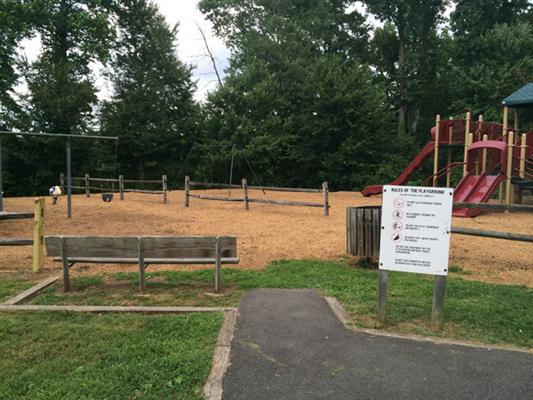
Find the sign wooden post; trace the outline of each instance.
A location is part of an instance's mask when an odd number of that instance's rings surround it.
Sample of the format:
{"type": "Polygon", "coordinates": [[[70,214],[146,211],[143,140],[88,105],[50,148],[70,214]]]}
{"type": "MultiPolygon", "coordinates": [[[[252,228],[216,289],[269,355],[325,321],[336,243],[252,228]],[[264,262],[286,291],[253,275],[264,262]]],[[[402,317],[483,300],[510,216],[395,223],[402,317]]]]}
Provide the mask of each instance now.
{"type": "Polygon", "coordinates": [[[378,319],[381,324],[385,324],[386,318],[388,277],[387,270],[436,275],[431,323],[432,330],[437,331],[441,329],[443,317],[445,285],[448,270],[449,248],[451,228],[451,215],[453,203],[453,188],[391,186],[387,185],[383,187],[383,199],[381,223],[380,257],[379,264],[380,268],[378,310],[378,319]]]}

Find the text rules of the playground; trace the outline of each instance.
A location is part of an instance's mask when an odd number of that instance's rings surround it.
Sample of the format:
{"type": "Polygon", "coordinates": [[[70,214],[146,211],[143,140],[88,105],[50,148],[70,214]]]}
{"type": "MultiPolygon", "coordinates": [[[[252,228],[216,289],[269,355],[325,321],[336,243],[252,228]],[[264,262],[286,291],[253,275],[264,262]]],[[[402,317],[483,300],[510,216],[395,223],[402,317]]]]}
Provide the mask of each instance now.
{"type": "Polygon", "coordinates": [[[436,275],[447,275],[448,267],[452,209],[453,203],[453,189],[447,188],[425,187],[392,186],[386,185],[383,189],[383,195],[380,249],[380,269],[436,275]]]}

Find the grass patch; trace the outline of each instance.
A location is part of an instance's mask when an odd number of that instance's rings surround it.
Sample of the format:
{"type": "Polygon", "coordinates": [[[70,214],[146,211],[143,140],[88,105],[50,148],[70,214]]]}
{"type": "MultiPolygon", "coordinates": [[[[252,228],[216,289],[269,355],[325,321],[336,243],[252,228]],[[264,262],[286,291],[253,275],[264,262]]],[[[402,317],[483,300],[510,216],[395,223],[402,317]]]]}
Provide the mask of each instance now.
{"type": "Polygon", "coordinates": [[[49,313],[13,314],[0,314],[0,347],[2,351],[2,361],[0,365],[0,397],[4,399],[30,399],[35,400],[54,399],[201,399],[203,385],[208,376],[214,347],[223,318],[221,313],[152,316],[116,314],[94,315],[67,313],[49,313]]]}
{"type": "MultiPolygon", "coordinates": [[[[378,271],[365,268],[354,268],[343,262],[315,260],[298,261],[276,261],[261,271],[226,269],[222,273],[223,289],[222,297],[213,297],[208,294],[213,291],[213,270],[207,270],[189,272],[167,271],[148,274],[146,295],[140,295],[137,288],[137,273],[110,274],[102,276],[102,284],[88,286],[79,278],[73,278],[73,291],[68,294],[62,293],[60,284],[46,290],[43,294],[31,301],[35,304],[133,305],[185,305],[208,306],[237,306],[243,293],[247,290],[258,288],[316,288],[324,295],[336,297],[341,301],[353,318],[357,326],[371,328],[376,327],[378,271]]],[[[533,349],[533,313],[526,311],[533,309],[533,289],[522,286],[498,285],[464,280],[457,276],[449,276],[445,302],[445,321],[444,330],[436,336],[496,344],[511,344],[533,349]]],[[[391,272],[389,276],[389,305],[388,309],[389,329],[398,332],[434,335],[430,329],[430,318],[434,278],[423,275],[391,272]]]]}
{"type": "Polygon", "coordinates": [[[0,274],[0,303],[4,302],[36,284],[36,281],[34,277],[31,280],[28,276],[22,275],[16,275],[0,274]]]}

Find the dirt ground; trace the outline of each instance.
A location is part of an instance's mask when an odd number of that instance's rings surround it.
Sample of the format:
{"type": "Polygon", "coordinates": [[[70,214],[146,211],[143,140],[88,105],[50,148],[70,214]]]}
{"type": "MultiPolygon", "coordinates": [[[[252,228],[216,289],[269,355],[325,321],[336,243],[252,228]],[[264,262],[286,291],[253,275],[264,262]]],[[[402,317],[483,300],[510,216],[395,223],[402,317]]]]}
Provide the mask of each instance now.
{"type": "MultiPolygon", "coordinates": [[[[321,208],[280,206],[251,203],[249,212],[244,210],[242,203],[233,203],[192,199],[189,209],[183,206],[183,191],[174,191],[169,194],[169,204],[162,204],[162,196],[127,193],[125,201],[114,200],[110,203],[104,203],[97,194],[87,198],[83,195],[74,195],[73,200],[73,219],[66,218],[66,197],[60,198],[58,205],[51,205],[50,199],[46,200],[46,212],[45,234],[100,235],[235,235],[238,239],[238,251],[241,261],[237,268],[260,269],[270,261],[278,259],[303,259],[308,258],[335,259],[345,255],[346,242],[345,207],[363,205],[380,205],[380,197],[366,198],[356,192],[336,192],[330,194],[331,209],[329,217],[323,217],[321,208]]],[[[452,235],[450,264],[463,268],[465,278],[497,283],[522,284],[533,288],[533,243],[525,243],[458,235],[452,235]]],[[[481,229],[505,231],[533,235],[533,215],[524,213],[490,213],[472,219],[454,218],[453,225],[481,229]]],[[[31,247],[0,247],[0,272],[19,270],[31,270],[31,247]]],[[[31,238],[33,221],[29,220],[0,221],[0,237],[31,238]]],[[[250,197],[321,202],[321,194],[303,193],[267,192],[251,191],[250,197]]],[[[34,198],[6,198],[4,202],[6,211],[32,211],[34,198]]],[[[90,273],[100,270],[112,271],[135,270],[136,266],[90,265],[75,268],[90,273]]],[[[61,266],[46,259],[45,272],[59,271],[61,266]]],[[[151,266],[150,269],[175,268],[195,268],[179,266],[151,266]]],[[[202,193],[227,195],[227,191],[209,190],[202,193]]]]}

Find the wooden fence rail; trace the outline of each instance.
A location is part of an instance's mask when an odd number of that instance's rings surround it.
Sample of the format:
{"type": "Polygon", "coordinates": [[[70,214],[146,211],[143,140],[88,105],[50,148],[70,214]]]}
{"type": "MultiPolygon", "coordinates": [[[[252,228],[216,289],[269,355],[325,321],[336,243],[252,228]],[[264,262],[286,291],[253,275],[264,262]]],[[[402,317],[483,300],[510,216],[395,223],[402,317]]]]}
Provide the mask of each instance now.
{"type": "Polygon", "coordinates": [[[329,215],[329,190],[327,182],[323,182],[322,189],[292,188],[260,186],[248,186],[246,179],[242,179],[242,185],[216,183],[191,181],[187,175],[185,178],[185,193],[184,206],[189,208],[190,198],[194,198],[204,200],[209,200],[233,202],[243,202],[245,210],[249,210],[249,203],[257,203],[275,205],[293,206],[314,207],[318,207],[323,208],[325,217],[329,215]],[[249,190],[275,191],[288,192],[323,193],[323,200],[321,203],[317,202],[310,202],[283,200],[260,199],[249,197],[249,190]],[[216,189],[221,189],[242,188],[243,192],[243,197],[216,196],[212,195],[201,195],[191,193],[191,188],[216,189]]]}
{"type": "MultiPolygon", "coordinates": [[[[163,195],[163,202],[166,204],[168,200],[167,196],[168,188],[168,181],[166,175],[162,175],[161,180],[143,180],[125,179],[121,174],[118,178],[98,178],[90,177],[88,173],[83,177],[71,177],[72,180],[84,182],[84,186],[76,185],[71,185],[71,189],[84,190],[87,197],[90,197],[92,192],[110,193],[114,193],[118,192],[120,196],[120,200],[124,200],[126,192],[163,195]],[[161,190],[151,190],[128,188],[124,185],[127,183],[144,184],[161,184],[161,190]],[[113,188],[106,187],[106,188],[92,186],[91,182],[113,183],[113,188]],[[114,184],[117,183],[117,188],[115,191],[114,184]]],[[[60,174],[60,179],[61,186],[63,194],[65,191],[65,183],[64,174],[60,174]]]]}
{"type": "Polygon", "coordinates": [[[26,219],[33,219],[33,239],[6,238],[0,238],[0,246],[33,246],[33,272],[39,272],[43,265],[43,237],[44,215],[45,198],[41,197],[34,200],[34,213],[24,212],[0,212],[0,219],[3,220],[26,219]]]}

